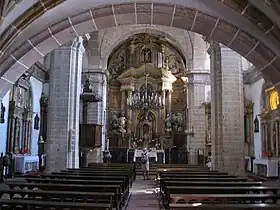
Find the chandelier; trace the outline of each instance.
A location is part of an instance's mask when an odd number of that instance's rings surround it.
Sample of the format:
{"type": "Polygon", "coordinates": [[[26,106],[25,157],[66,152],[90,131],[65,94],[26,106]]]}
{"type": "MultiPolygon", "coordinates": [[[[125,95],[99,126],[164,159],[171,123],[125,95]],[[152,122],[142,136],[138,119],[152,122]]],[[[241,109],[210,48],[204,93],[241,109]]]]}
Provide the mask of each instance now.
{"type": "Polygon", "coordinates": [[[145,85],[144,85],[138,90],[136,90],[132,91],[132,94],[130,98],[127,98],[127,106],[132,110],[137,110],[147,112],[150,110],[158,110],[163,108],[164,106],[163,100],[162,93],[161,91],[153,91],[153,86],[148,84],[148,78],[149,74],[146,73],[145,80],[145,85]]]}

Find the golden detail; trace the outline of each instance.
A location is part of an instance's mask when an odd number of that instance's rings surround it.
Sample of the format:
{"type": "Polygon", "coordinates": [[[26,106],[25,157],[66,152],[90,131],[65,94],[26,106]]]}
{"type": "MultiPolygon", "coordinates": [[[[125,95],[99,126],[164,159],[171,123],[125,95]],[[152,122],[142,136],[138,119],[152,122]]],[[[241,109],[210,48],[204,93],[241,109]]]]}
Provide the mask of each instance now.
{"type": "Polygon", "coordinates": [[[272,110],[276,110],[278,108],[279,102],[279,96],[277,91],[275,90],[271,92],[269,96],[269,101],[270,109],[272,110]]]}

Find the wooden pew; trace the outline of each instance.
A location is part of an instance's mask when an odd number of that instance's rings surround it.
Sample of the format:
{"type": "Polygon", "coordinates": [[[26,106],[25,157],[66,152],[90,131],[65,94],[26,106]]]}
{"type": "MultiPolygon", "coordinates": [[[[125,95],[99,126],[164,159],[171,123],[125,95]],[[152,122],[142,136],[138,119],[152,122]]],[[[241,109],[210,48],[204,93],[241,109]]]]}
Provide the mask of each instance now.
{"type": "Polygon", "coordinates": [[[163,182],[163,186],[260,186],[264,183],[262,182],[250,182],[252,181],[244,182],[219,182],[219,180],[211,182],[205,181],[195,181],[197,182],[191,181],[183,181],[174,180],[170,181],[165,181],[163,182]]]}
{"type": "Polygon", "coordinates": [[[189,203],[187,204],[194,203],[217,203],[221,204],[232,203],[253,203],[257,202],[266,203],[271,203],[276,204],[278,203],[280,199],[280,195],[266,194],[171,194],[170,197],[170,204],[179,203],[189,203]]]}
{"type": "Polygon", "coordinates": [[[106,177],[107,176],[113,175],[124,176],[126,177],[131,187],[133,182],[133,177],[128,174],[128,173],[120,171],[111,172],[109,171],[96,171],[80,172],[74,172],[64,171],[62,172],[52,172],[52,174],[57,175],[68,175],[85,176],[92,176],[97,175],[106,177]]]}
{"type": "Polygon", "coordinates": [[[236,210],[240,209],[245,210],[279,210],[279,205],[275,204],[199,204],[195,205],[191,204],[170,204],[169,208],[172,210],[198,210],[196,209],[205,210],[214,210],[219,209],[232,210],[236,210]]]}
{"type": "Polygon", "coordinates": [[[9,183],[8,181],[7,185],[8,185],[10,189],[18,188],[23,189],[29,189],[33,190],[37,189],[42,190],[50,190],[55,191],[53,190],[62,191],[68,191],[95,192],[110,192],[114,193],[114,198],[113,200],[118,203],[115,203],[115,208],[120,209],[123,204],[124,199],[124,195],[121,191],[121,186],[119,185],[89,185],[69,184],[53,184],[33,183],[9,183]]]}
{"type": "Polygon", "coordinates": [[[236,176],[232,175],[218,175],[212,174],[214,175],[210,174],[195,174],[179,173],[175,173],[171,175],[166,174],[162,174],[160,175],[161,179],[163,177],[171,177],[169,176],[176,177],[183,177],[196,178],[200,177],[201,178],[236,178],[236,176]]]}
{"type": "Polygon", "coordinates": [[[124,194],[125,198],[126,199],[129,195],[129,188],[128,184],[126,187],[123,180],[101,180],[95,179],[89,180],[71,179],[56,179],[38,178],[25,178],[25,180],[29,183],[42,183],[46,184],[46,183],[65,184],[71,184],[88,185],[86,184],[93,185],[101,184],[108,185],[113,185],[118,184],[116,185],[121,185],[122,191],[120,191],[124,194]]]}
{"type": "Polygon", "coordinates": [[[266,193],[271,192],[274,194],[278,194],[278,192],[280,189],[278,186],[217,186],[213,187],[209,186],[166,186],[166,188],[170,193],[171,194],[189,193],[193,193],[195,192],[201,194],[214,194],[222,192],[223,193],[228,193],[232,194],[234,193],[238,194],[247,193],[254,193],[258,194],[262,192],[262,193],[266,193]]]}
{"type": "Polygon", "coordinates": [[[66,191],[54,191],[48,190],[50,191],[42,190],[33,190],[23,189],[25,190],[17,189],[1,189],[0,192],[1,199],[5,198],[4,196],[9,195],[7,196],[11,199],[20,199],[18,198],[25,199],[43,200],[46,201],[58,201],[63,202],[67,201],[74,202],[80,202],[101,203],[107,203],[111,205],[113,205],[113,199],[115,194],[110,192],[88,192],[66,191]]]}
{"type": "Polygon", "coordinates": [[[170,180],[187,181],[204,181],[213,182],[211,181],[217,182],[215,181],[224,182],[245,182],[249,180],[246,178],[238,178],[240,177],[232,178],[213,178],[203,177],[205,178],[197,177],[162,177],[164,178],[159,178],[157,179],[162,181],[166,180],[170,180]]]}
{"type": "Polygon", "coordinates": [[[136,164],[116,164],[108,163],[110,164],[102,163],[92,163],[87,167],[81,167],[80,170],[85,170],[83,169],[87,170],[98,169],[96,168],[101,169],[101,168],[105,169],[129,169],[132,175],[133,179],[133,182],[136,178],[136,164]]]}
{"type": "MultiPolygon", "coordinates": [[[[64,173],[56,172],[58,173],[50,174],[44,174],[40,176],[39,177],[47,178],[60,179],[74,179],[91,180],[95,179],[104,180],[123,180],[125,184],[125,186],[130,186],[130,181],[128,177],[128,176],[123,175],[107,174],[92,174],[82,175],[70,173],[64,173]]],[[[31,177],[37,177],[39,176],[28,176],[31,177]]]]}
{"type": "Polygon", "coordinates": [[[39,208],[57,210],[65,209],[74,210],[111,210],[112,208],[113,207],[109,204],[95,203],[85,203],[65,202],[55,202],[30,200],[16,199],[0,199],[0,207],[2,210],[7,209],[18,209],[20,205],[24,210],[31,209],[35,209],[39,208]]]}

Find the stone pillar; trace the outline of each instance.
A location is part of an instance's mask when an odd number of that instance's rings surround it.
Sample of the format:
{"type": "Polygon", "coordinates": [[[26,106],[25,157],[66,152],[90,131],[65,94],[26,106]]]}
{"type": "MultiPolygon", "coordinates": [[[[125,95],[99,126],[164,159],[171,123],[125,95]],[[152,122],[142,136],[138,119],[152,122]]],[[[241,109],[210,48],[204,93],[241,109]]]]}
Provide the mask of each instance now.
{"type": "Polygon", "coordinates": [[[244,175],[244,124],[243,81],[241,59],[240,55],[228,48],[215,42],[211,42],[209,50],[211,63],[211,119],[212,159],[212,166],[214,170],[223,171],[238,175],[244,175]]]}
{"type": "Polygon", "coordinates": [[[188,86],[187,90],[188,102],[188,127],[189,131],[193,126],[194,132],[194,136],[189,135],[188,137],[189,161],[190,164],[198,164],[198,149],[205,149],[205,110],[203,105],[202,105],[205,101],[205,87],[209,78],[209,73],[204,72],[196,72],[194,71],[189,74],[188,79],[188,86]]]}
{"type": "Polygon", "coordinates": [[[101,148],[97,148],[93,150],[90,150],[88,154],[88,162],[102,162],[103,159],[102,154],[102,150],[103,152],[105,148],[106,132],[106,110],[107,82],[107,73],[106,75],[107,70],[105,69],[101,69],[95,68],[97,69],[88,69],[86,73],[84,73],[84,77],[89,77],[90,83],[93,90],[97,95],[102,97],[102,101],[101,102],[91,103],[88,104],[88,109],[87,123],[90,124],[96,124],[103,125],[102,130],[102,137],[101,141],[102,145],[101,148]]]}
{"type": "Polygon", "coordinates": [[[46,171],[59,171],[66,168],[79,168],[79,113],[81,81],[82,57],[84,50],[81,37],[68,45],[55,50],[49,54],[51,60],[50,67],[48,117],[47,141],[45,147],[47,156],[46,171]]]}

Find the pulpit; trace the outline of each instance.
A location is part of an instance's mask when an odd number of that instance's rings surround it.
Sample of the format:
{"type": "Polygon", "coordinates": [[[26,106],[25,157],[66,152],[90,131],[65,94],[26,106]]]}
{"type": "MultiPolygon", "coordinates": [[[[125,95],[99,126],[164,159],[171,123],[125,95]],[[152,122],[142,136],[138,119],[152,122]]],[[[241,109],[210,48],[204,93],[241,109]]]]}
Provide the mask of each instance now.
{"type": "Polygon", "coordinates": [[[80,147],[89,148],[99,147],[101,146],[102,132],[102,125],[94,124],[80,124],[80,130],[79,137],[80,137],[79,141],[79,145],[80,147]]]}

